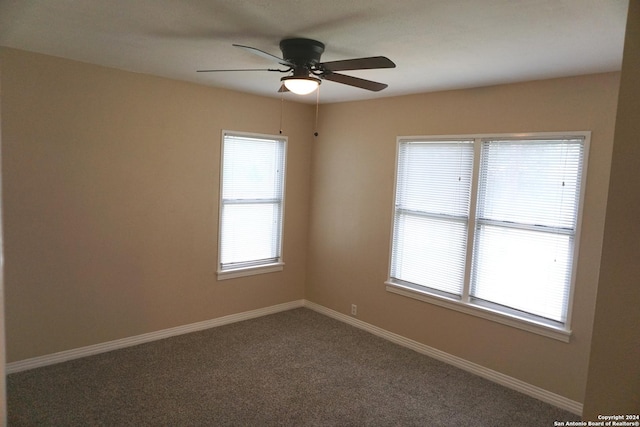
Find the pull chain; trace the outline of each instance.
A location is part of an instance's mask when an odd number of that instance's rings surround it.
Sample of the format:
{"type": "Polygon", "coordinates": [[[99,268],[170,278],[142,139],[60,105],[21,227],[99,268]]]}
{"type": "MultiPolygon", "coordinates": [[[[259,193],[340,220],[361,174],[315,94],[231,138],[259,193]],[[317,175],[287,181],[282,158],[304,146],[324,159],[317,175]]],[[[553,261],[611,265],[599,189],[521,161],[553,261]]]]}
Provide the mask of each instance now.
{"type": "Polygon", "coordinates": [[[316,107],[315,122],[315,126],[314,137],[317,137],[318,135],[317,127],[318,123],[319,100],[319,98],[320,86],[319,85],[316,91],[316,107]]]}
{"type": "Polygon", "coordinates": [[[284,98],[284,94],[282,91],[281,96],[281,104],[280,117],[280,121],[279,134],[282,134],[283,130],[282,132],[283,113],[284,98]]]}

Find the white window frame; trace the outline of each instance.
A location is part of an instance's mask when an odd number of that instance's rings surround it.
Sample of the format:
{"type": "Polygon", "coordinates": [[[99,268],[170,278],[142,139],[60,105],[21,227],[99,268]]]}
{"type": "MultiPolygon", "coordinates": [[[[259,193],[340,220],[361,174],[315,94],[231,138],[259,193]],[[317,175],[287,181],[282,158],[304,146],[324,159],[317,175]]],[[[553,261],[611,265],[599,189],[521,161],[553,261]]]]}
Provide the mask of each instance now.
{"type": "Polygon", "coordinates": [[[288,138],[282,135],[273,135],[223,130],[221,138],[220,165],[219,210],[218,233],[218,246],[217,279],[222,280],[267,273],[282,271],[285,265],[283,257],[283,242],[285,215],[286,173],[287,152],[288,138]],[[223,197],[224,175],[224,158],[225,140],[226,136],[237,137],[243,137],[255,139],[262,139],[272,141],[279,141],[283,144],[283,148],[281,196],[279,202],[281,210],[280,215],[279,234],[277,244],[278,253],[277,257],[269,262],[262,262],[258,261],[254,263],[248,262],[238,267],[230,267],[224,268],[222,262],[222,243],[223,210],[226,203],[223,197]]]}
{"type": "Polygon", "coordinates": [[[426,142],[474,140],[474,158],[470,207],[469,211],[465,276],[463,291],[459,298],[421,286],[392,278],[391,273],[393,258],[394,225],[391,229],[389,264],[389,277],[385,283],[388,292],[420,300],[428,303],[447,308],[562,341],[569,342],[571,335],[571,323],[573,302],[578,261],[584,199],[587,176],[587,170],[591,131],[573,131],[571,132],[548,132],[505,134],[429,135],[431,136],[402,136],[397,138],[392,218],[395,218],[396,210],[395,204],[398,185],[399,152],[401,143],[409,141],[422,141],[426,142]],[[476,214],[480,167],[480,157],[482,142],[488,140],[576,139],[583,138],[584,145],[582,171],[575,232],[570,284],[566,320],[564,324],[549,321],[508,309],[502,310],[487,304],[476,304],[470,296],[470,276],[473,254],[476,214]]]}

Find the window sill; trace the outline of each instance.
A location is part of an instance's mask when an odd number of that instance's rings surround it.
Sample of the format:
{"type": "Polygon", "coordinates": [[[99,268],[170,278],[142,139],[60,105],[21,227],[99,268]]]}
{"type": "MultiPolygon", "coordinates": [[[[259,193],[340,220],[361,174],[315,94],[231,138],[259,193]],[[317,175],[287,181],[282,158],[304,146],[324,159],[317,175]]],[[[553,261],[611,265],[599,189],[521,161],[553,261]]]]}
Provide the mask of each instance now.
{"type": "Polygon", "coordinates": [[[532,320],[498,312],[485,307],[470,303],[466,303],[443,296],[436,295],[388,280],[385,282],[387,291],[393,293],[454,310],[464,313],[500,323],[509,326],[551,338],[568,343],[570,341],[571,331],[532,320]]]}
{"type": "Polygon", "coordinates": [[[217,278],[219,281],[229,279],[248,276],[268,273],[282,271],[284,266],[284,262],[275,263],[249,267],[226,270],[217,270],[217,278]]]}

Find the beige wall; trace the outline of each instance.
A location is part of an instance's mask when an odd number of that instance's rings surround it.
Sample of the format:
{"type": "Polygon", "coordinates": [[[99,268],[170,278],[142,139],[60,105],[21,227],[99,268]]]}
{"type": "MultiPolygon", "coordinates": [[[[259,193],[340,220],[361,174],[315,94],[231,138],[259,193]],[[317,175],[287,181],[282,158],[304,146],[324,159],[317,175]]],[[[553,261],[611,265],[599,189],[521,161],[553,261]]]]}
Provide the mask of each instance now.
{"type": "Polygon", "coordinates": [[[352,303],[358,304],[358,318],[364,321],[462,358],[580,402],[584,396],[603,231],[619,77],[618,73],[611,73],[519,84],[382,99],[372,101],[323,105],[320,111],[320,137],[313,147],[312,191],[309,260],[306,295],[307,299],[348,315],[352,303]],[[387,292],[384,284],[388,271],[396,141],[398,135],[410,135],[563,131],[590,130],[592,134],[572,328],[574,333],[569,344],[387,292]]]}
{"type": "Polygon", "coordinates": [[[309,105],[285,103],[283,133],[289,136],[284,254],[286,265],[283,272],[216,282],[220,139],[222,129],[277,134],[280,126],[280,100],[248,95],[2,48],[2,155],[6,267],[5,271],[7,362],[16,361],[304,298],[308,218],[310,157],[315,109],[309,105]]]}
{"type": "Polygon", "coordinates": [[[637,80],[640,75],[640,1],[630,1],[614,141],[602,258],[586,397],[584,411],[585,419],[597,420],[597,415],[638,414],[640,410],[640,230],[638,223],[640,216],[640,175],[639,171],[640,153],[640,85],[637,80]]]}

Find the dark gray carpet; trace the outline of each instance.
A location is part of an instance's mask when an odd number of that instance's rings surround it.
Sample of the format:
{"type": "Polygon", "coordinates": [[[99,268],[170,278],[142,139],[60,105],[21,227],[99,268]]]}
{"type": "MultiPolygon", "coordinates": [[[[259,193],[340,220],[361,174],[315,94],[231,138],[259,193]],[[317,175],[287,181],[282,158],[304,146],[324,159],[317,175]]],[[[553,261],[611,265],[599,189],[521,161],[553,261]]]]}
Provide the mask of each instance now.
{"type": "Polygon", "coordinates": [[[7,376],[9,426],[514,426],[552,426],[555,420],[580,420],[577,416],[384,340],[351,326],[306,309],[298,309],[15,374],[7,376]]]}

